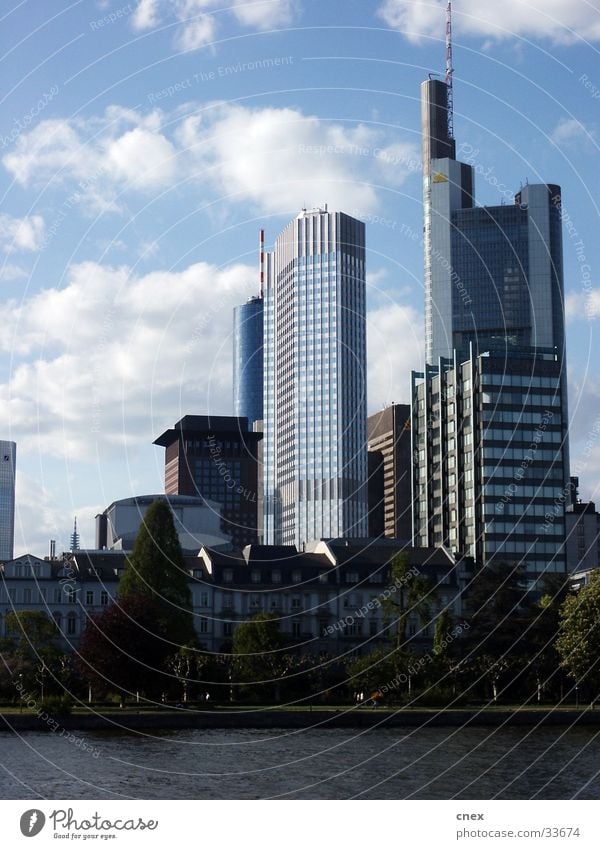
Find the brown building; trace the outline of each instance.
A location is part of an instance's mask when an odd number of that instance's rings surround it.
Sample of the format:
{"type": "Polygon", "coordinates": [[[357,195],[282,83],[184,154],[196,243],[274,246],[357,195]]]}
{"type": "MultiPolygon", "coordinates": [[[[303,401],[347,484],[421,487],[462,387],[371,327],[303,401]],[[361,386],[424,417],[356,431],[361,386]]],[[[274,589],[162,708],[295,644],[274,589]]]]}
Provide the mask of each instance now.
{"type": "Polygon", "coordinates": [[[157,438],[153,443],[165,447],[165,493],[198,496],[222,504],[222,530],[231,536],[234,547],[239,548],[259,542],[258,505],[259,498],[258,477],[259,473],[258,448],[263,433],[249,431],[247,418],[216,416],[186,416],[157,438]]]}
{"type": "Polygon", "coordinates": [[[369,417],[367,421],[368,434],[369,486],[369,536],[376,537],[384,536],[409,541],[412,537],[411,489],[411,456],[410,405],[393,404],[383,410],[369,417]]]}

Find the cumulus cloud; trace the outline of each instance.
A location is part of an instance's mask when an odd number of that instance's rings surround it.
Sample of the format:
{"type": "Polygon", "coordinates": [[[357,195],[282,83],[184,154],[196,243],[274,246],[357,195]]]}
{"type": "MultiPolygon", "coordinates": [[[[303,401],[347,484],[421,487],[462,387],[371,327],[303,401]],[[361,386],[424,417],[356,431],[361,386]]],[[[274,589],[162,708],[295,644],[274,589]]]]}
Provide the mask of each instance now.
{"type": "Polygon", "coordinates": [[[288,25],[294,21],[298,13],[298,3],[293,0],[235,0],[232,12],[242,25],[262,30],[288,25]]]}
{"type": "Polygon", "coordinates": [[[5,282],[10,282],[27,277],[27,273],[26,270],[19,266],[12,264],[5,264],[0,267],[0,281],[5,282]]]}
{"type": "MultiPolygon", "coordinates": [[[[455,8],[453,22],[455,30],[461,35],[471,35],[504,39],[515,36],[548,38],[558,43],[572,43],[578,40],[600,41],[600,16],[596,5],[585,0],[547,0],[543,3],[533,3],[528,0],[506,0],[502,3],[481,2],[477,0],[464,0],[455,8]]],[[[379,9],[379,14],[388,25],[402,31],[409,39],[416,41],[425,36],[442,37],[446,0],[384,0],[379,9]]]]}
{"type": "Polygon", "coordinates": [[[594,131],[583,124],[578,120],[574,118],[562,118],[552,132],[551,139],[558,145],[567,145],[583,141],[586,142],[592,141],[594,135],[594,131]]]}
{"type": "Polygon", "coordinates": [[[600,316],[600,289],[596,288],[592,288],[586,292],[574,292],[567,294],[565,302],[565,311],[567,322],[571,323],[576,321],[589,320],[594,320],[600,316]]]}
{"type": "Polygon", "coordinates": [[[369,311],[367,318],[368,396],[369,414],[373,413],[392,403],[410,403],[410,371],[423,369],[424,359],[423,316],[409,306],[392,302],[369,311]]]}
{"type": "Polygon", "coordinates": [[[159,0],[139,0],[131,19],[132,27],[136,30],[141,31],[154,28],[160,23],[159,0]]]}
{"type": "Polygon", "coordinates": [[[39,214],[22,218],[15,218],[7,214],[0,214],[0,243],[6,254],[15,251],[38,251],[43,244],[45,229],[44,219],[39,214]]]}
{"type": "Polygon", "coordinates": [[[109,267],[90,262],[71,266],[65,287],[37,292],[24,301],[7,302],[0,331],[0,350],[10,353],[14,364],[10,378],[0,385],[0,432],[19,432],[19,450],[79,461],[101,454],[108,460],[140,444],[149,444],[165,426],[164,412],[174,421],[189,411],[228,412],[231,405],[231,340],[232,308],[246,299],[254,273],[242,265],[221,269],[200,262],[180,272],[155,272],[137,277],[128,267],[109,267]],[[161,415],[158,425],[155,418],[157,409],[161,415]]]}
{"type": "Polygon", "coordinates": [[[21,185],[75,183],[70,203],[79,202],[86,213],[120,209],[120,195],[126,191],[150,192],[173,186],[179,180],[198,182],[233,204],[248,200],[264,212],[290,212],[327,202],[332,206],[370,211],[378,204],[376,186],[396,187],[415,171],[419,150],[411,143],[396,139],[393,131],[363,125],[349,126],[289,108],[249,108],[234,104],[210,104],[199,113],[190,115],[193,103],[186,106],[186,115],[168,115],[157,109],[145,113],[112,106],[102,115],[86,121],[44,121],[34,132],[20,138],[17,147],[1,161],[21,185]]]}

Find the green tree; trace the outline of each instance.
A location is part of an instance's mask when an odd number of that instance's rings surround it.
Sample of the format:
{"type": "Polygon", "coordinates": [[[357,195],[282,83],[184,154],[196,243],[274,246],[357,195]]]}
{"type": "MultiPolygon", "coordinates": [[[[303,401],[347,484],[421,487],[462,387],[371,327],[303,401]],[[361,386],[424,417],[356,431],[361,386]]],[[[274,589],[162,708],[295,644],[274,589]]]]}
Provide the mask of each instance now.
{"type": "Polygon", "coordinates": [[[585,685],[594,699],[600,691],[600,572],[593,572],[589,583],[575,594],[568,596],[562,605],[559,624],[559,634],[556,645],[561,665],[576,683],[585,685]]]}
{"type": "Polygon", "coordinates": [[[173,653],[177,652],[179,647],[196,642],[191,610],[192,602],[182,551],[173,520],[171,509],[165,500],[161,499],[152,503],[146,511],[124,573],[120,581],[118,593],[120,601],[132,597],[145,597],[157,604],[157,627],[156,632],[173,643],[173,653]]]}
{"type": "Polygon", "coordinates": [[[566,599],[570,594],[570,584],[567,575],[547,575],[542,582],[540,599],[532,606],[531,613],[532,618],[527,641],[530,648],[529,655],[528,670],[533,681],[536,702],[540,703],[545,695],[549,693],[558,698],[563,673],[556,645],[561,617],[561,609],[566,599]]]}
{"type": "Polygon", "coordinates": [[[390,572],[390,584],[387,590],[388,597],[383,599],[382,606],[385,614],[392,619],[392,623],[395,627],[397,648],[405,647],[409,640],[408,626],[411,615],[417,615],[422,625],[426,624],[430,616],[430,608],[429,599],[432,589],[431,582],[424,576],[419,574],[415,567],[410,566],[408,555],[404,552],[399,552],[392,560],[390,572]]]}
{"type": "Polygon", "coordinates": [[[277,618],[270,614],[260,613],[240,625],[235,631],[233,641],[234,671],[240,683],[245,683],[247,692],[279,700],[281,692],[281,681],[293,664],[293,657],[285,651],[286,642],[280,630],[277,618]]]}
{"type": "Polygon", "coordinates": [[[60,653],[59,646],[60,635],[55,622],[42,612],[36,611],[10,612],[5,618],[6,636],[1,643],[1,653],[4,666],[8,674],[10,687],[14,688],[17,681],[21,690],[44,697],[52,690],[56,690],[55,678],[58,671],[60,653]]]}

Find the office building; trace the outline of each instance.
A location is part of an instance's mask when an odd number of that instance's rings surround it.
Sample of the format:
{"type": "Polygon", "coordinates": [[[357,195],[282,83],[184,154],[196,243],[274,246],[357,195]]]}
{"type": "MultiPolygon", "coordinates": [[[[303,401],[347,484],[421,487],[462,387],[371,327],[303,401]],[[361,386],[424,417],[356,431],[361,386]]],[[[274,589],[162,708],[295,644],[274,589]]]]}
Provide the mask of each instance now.
{"type": "Polygon", "coordinates": [[[258,446],[263,434],[248,429],[247,418],[218,416],[183,416],[183,418],[153,442],[165,448],[165,491],[167,495],[183,495],[200,497],[218,504],[221,517],[221,530],[238,548],[258,542],[257,508],[258,498],[258,446]]]}
{"type": "Polygon", "coordinates": [[[456,349],[460,361],[468,358],[471,344],[479,352],[528,348],[556,348],[565,367],[564,298],[561,217],[561,188],[556,185],[526,185],[515,193],[513,205],[475,206],[474,184],[475,166],[456,160],[456,144],[451,135],[452,114],[448,102],[451,83],[430,79],[422,84],[422,145],[424,188],[424,277],[426,333],[426,362],[436,365],[440,357],[451,358],[456,349]]]}
{"type": "Polygon", "coordinates": [[[590,572],[600,567],[600,516],[593,501],[583,502],[578,501],[577,503],[567,506],[565,515],[566,529],[566,558],[568,570],[572,572],[590,572]]]}
{"type": "Polygon", "coordinates": [[[369,476],[369,537],[383,536],[409,541],[412,537],[411,436],[410,431],[411,405],[393,404],[388,407],[372,415],[367,419],[369,476]]]}
{"type": "Polygon", "coordinates": [[[16,464],[16,443],[11,441],[0,441],[0,561],[4,562],[13,559],[15,510],[15,486],[16,464]]]}
{"type": "Polygon", "coordinates": [[[128,551],[132,550],[146,511],[155,500],[166,500],[172,512],[175,527],[183,551],[196,554],[204,545],[231,548],[231,537],[224,534],[222,530],[223,521],[220,512],[220,505],[204,498],[182,495],[157,495],[136,496],[115,501],[100,514],[96,515],[96,549],[113,551],[118,550],[128,551]]]}
{"type": "Polygon", "coordinates": [[[250,425],[263,419],[263,309],[264,301],[262,296],[250,298],[245,304],[234,307],[233,357],[233,396],[234,416],[247,418],[250,425]]]}
{"type": "Polygon", "coordinates": [[[533,354],[473,355],[465,362],[441,360],[441,368],[427,365],[425,373],[412,373],[413,532],[413,546],[443,546],[474,558],[480,565],[496,561],[522,564],[532,585],[542,572],[565,572],[565,456],[562,415],[562,368],[557,352],[539,350],[533,354]]]}
{"type": "Polygon", "coordinates": [[[343,213],[325,209],[303,210],[277,238],[274,251],[267,256],[265,303],[265,536],[265,543],[299,545],[318,538],[365,537],[368,531],[366,399],[365,224],[343,213]]]}

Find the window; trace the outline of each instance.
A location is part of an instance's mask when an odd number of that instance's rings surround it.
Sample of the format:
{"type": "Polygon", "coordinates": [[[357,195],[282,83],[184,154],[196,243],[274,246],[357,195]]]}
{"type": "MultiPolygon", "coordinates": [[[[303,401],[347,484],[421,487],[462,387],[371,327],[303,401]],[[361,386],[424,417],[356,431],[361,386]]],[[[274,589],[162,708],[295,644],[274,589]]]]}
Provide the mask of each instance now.
{"type": "Polygon", "coordinates": [[[291,603],[292,610],[297,610],[301,609],[301,599],[299,596],[295,596],[293,597],[292,598],[292,605],[291,603]]]}
{"type": "Polygon", "coordinates": [[[346,583],[358,583],[359,579],[359,576],[357,572],[353,571],[349,572],[347,572],[346,577],[346,583]]]}
{"type": "Polygon", "coordinates": [[[200,595],[200,606],[203,607],[208,607],[208,592],[203,591],[200,595]]]}
{"type": "Polygon", "coordinates": [[[280,570],[273,570],[271,574],[271,577],[272,583],[281,583],[281,579],[282,579],[280,570]]]}
{"type": "Polygon", "coordinates": [[[294,570],[292,574],[292,579],[293,583],[300,583],[302,580],[302,574],[300,570],[294,570]]]}
{"type": "Polygon", "coordinates": [[[70,613],[67,618],[67,635],[76,635],[76,617],[74,613],[70,613]]]}
{"type": "Polygon", "coordinates": [[[297,621],[293,621],[295,622],[292,622],[292,636],[298,639],[301,635],[301,623],[297,621]]]}
{"type": "Polygon", "coordinates": [[[231,637],[233,633],[233,623],[231,622],[223,622],[223,636],[227,637],[231,637]]]}
{"type": "Polygon", "coordinates": [[[25,588],[23,592],[23,603],[28,604],[32,603],[32,590],[29,588],[25,588]]]}
{"type": "Polygon", "coordinates": [[[231,593],[225,593],[223,596],[223,608],[226,609],[232,609],[233,607],[233,597],[231,593]]]}
{"type": "Polygon", "coordinates": [[[86,605],[89,606],[94,604],[94,592],[95,591],[89,590],[87,591],[86,592],[86,605]]]}
{"type": "Polygon", "coordinates": [[[260,583],[261,579],[261,572],[258,570],[252,570],[251,573],[251,582],[254,583],[260,583]]]}
{"type": "Polygon", "coordinates": [[[201,617],[199,621],[199,633],[204,634],[208,633],[208,621],[205,617],[201,617]]]}
{"type": "Polygon", "coordinates": [[[61,603],[62,601],[62,593],[61,589],[55,589],[54,592],[54,603],[61,603]]]}
{"type": "Polygon", "coordinates": [[[102,592],[101,590],[100,603],[103,607],[104,606],[108,605],[108,593],[106,590],[103,590],[102,592]]]}

